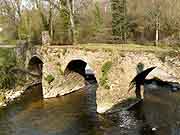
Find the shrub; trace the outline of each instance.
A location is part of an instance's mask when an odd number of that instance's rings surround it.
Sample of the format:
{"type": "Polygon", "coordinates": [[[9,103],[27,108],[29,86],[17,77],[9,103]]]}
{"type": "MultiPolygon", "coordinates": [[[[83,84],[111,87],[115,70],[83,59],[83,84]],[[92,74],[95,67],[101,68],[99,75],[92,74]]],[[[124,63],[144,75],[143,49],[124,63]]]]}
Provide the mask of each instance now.
{"type": "Polygon", "coordinates": [[[47,75],[47,77],[45,79],[48,83],[49,84],[54,81],[55,77],[54,79],[54,76],[50,75],[47,75]]]}
{"type": "Polygon", "coordinates": [[[15,84],[16,80],[17,80],[15,75],[11,72],[10,73],[10,69],[16,65],[16,59],[14,51],[11,49],[0,49],[0,89],[9,89],[15,86],[15,84]]]}
{"type": "Polygon", "coordinates": [[[112,62],[110,61],[106,61],[108,62],[104,63],[101,69],[101,71],[104,73],[102,74],[107,74],[110,69],[112,66],[112,62]]]}
{"type": "Polygon", "coordinates": [[[106,61],[108,62],[104,63],[101,69],[102,75],[100,78],[100,85],[104,87],[106,89],[110,89],[109,83],[108,80],[108,73],[112,66],[112,62],[110,61],[106,61]]]}

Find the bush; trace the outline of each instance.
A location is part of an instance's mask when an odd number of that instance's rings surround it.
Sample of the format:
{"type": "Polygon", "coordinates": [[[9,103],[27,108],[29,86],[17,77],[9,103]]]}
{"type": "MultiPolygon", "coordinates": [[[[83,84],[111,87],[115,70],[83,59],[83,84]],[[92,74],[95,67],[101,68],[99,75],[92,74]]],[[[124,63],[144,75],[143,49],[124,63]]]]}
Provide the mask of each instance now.
{"type": "Polygon", "coordinates": [[[16,65],[16,59],[15,55],[14,50],[10,49],[0,49],[0,89],[9,89],[15,86],[16,79],[15,75],[11,72],[10,73],[10,69],[16,65]]]}
{"type": "Polygon", "coordinates": [[[9,89],[14,87],[16,82],[16,78],[13,73],[9,72],[9,69],[8,68],[6,69],[1,68],[0,71],[1,69],[0,75],[1,73],[0,78],[0,89],[9,89]]]}

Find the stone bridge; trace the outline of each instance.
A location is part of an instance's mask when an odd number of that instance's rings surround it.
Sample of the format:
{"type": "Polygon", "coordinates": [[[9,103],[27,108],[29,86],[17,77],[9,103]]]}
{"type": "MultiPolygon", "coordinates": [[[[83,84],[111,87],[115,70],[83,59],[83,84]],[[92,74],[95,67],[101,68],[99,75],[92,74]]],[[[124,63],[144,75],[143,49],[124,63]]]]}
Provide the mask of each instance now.
{"type": "MultiPolygon", "coordinates": [[[[39,46],[31,47],[31,49],[26,49],[18,48],[17,50],[22,52],[25,57],[25,67],[30,70],[38,73],[42,76],[42,80],[43,94],[44,98],[48,98],[55,97],[67,94],[76,90],[85,85],[83,84],[72,85],[66,83],[68,74],[72,71],[80,75],[84,78],[86,78],[86,71],[93,75],[96,79],[99,86],[96,91],[96,99],[98,112],[102,112],[106,111],[111,108],[115,105],[121,102],[130,98],[134,97],[134,92],[130,93],[131,94],[127,93],[128,88],[129,84],[132,79],[137,73],[137,65],[140,63],[144,65],[144,69],[153,66],[158,66],[158,70],[159,69],[169,74],[169,78],[173,78],[170,76],[175,76],[176,78],[180,78],[179,71],[180,73],[179,61],[179,57],[175,59],[165,55],[170,50],[165,50],[155,49],[155,51],[149,50],[145,50],[141,51],[141,49],[130,50],[123,46],[98,47],[93,45],[83,46],[78,45],[76,46],[39,46]]],[[[70,79],[78,80],[78,78],[72,78],[70,79]]]]}

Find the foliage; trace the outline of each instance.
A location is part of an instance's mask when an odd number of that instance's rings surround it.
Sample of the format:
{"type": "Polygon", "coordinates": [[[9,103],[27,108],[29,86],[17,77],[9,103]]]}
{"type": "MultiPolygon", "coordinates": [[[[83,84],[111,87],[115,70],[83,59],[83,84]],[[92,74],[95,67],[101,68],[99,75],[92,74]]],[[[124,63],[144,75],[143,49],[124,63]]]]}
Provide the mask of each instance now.
{"type": "Polygon", "coordinates": [[[55,79],[53,75],[47,75],[47,77],[45,77],[45,79],[48,83],[49,84],[55,80],[53,79],[55,79]]]}
{"type": "Polygon", "coordinates": [[[0,89],[6,89],[13,88],[15,85],[16,80],[15,76],[11,73],[8,73],[10,72],[6,69],[1,68],[1,74],[0,78],[1,76],[0,83],[0,89]]]}
{"type": "Polygon", "coordinates": [[[14,50],[8,49],[0,49],[0,89],[4,89],[11,88],[15,86],[16,79],[15,75],[11,72],[10,71],[11,68],[16,65],[16,58],[14,52],[14,50]]]}
{"type": "Polygon", "coordinates": [[[28,39],[38,42],[41,40],[41,32],[44,30],[48,30],[53,44],[71,44],[74,39],[79,43],[98,42],[113,43],[121,43],[125,41],[145,44],[150,42],[153,43],[156,38],[156,30],[158,30],[160,43],[175,44],[179,43],[180,39],[180,1],[174,0],[140,0],[136,1],[128,0],[103,0],[99,1],[89,0],[34,0],[30,1],[18,0],[2,0],[0,3],[0,27],[3,27],[3,32],[0,33],[0,40],[11,40],[28,39]]]}
{"type": "Polygon", "coordinates": [[[104,63],[101,69],[101,71],[104,73],[102,74],[107,74],[109,70],[110,70],[112,66],[112,62],[110,61],[108,61],[104,63]]]}
{"type": "Polygon", "coordinates": [[[112,14],[113,19],[112,22],[112,30],[114,35],[116,36],[120,36],[123,41],[126,41],[127,35],[126,36],[127,32],[127,9],[126,0],[111,0],[112,14]]]}
{"type": "Polygon", "coordinates": [[[108,80],[108,73],[112,66],[112,62],[110,61],[108,61],[104,63],[101,69],[102,75],[100,79],[100,85],[104,87],[106,89],[110,89],[110,87],[108,83],[109,83],[108,80]]]}
{"type": "MultiPolygon", "coordinates": [[[[56,23],[58,24],[56,26],[60,29],[55,29],[55,38],[57,41],[59,37],[60,39],[60,43],[63,44],[63,43],[66,44],[70,43],[71,38],[70,34],[71,34],[69,30],[70,26],[70,20],[69,16],[70,17],[67,9],[65,8],[64,8],[59,11],[59,15],[57,19],[60,21],[56,23]]],[[[62,6],[66,6],[66,4],[67,3],[64,3],[65,5],[62,6]]]]}
{"type": "Polygon", "coordinates": [[[94,20],[95,28],[94,30],[98,32],[101,31],[102,26],[103,24],[103,20],[100,9],[100,5],[99,4],[101,3],[95,3],[95,7],[93,11],[94,20]]]}
{"type": "Polygon", "coordinates": [[[0,103],[3,103],[5,100],[5,95],[2,93],[0,93],[0,103]]]}

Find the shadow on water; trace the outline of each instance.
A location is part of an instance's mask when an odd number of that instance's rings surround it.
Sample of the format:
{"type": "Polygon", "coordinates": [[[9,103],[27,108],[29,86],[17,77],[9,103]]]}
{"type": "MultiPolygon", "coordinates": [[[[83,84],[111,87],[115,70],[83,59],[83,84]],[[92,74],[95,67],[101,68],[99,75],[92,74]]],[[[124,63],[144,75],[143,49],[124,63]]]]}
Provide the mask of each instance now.
{"type": "Polygon", "coordinates": [[[154,88],[153,90],[146,86],[145,91],[144,99],[139,101],[136,105],[131,108],[126,108],[127,103],[132,101],[132,99],[124,101],[126,105],[124,107],[124,103],[120,103],[120,104],[114,106],[104,117],[113,121],[114,125],[114,126],[109,128],[105,133],[106,134],[116,135],[120,134],[127,135],[179,135],[180,133],[180,92],[174,92],[173,93],[171,89],[164,89],[163,87],[159,87],[155,90],[154,88]]]}
{"type": "Polygon", "coordinates": [[[151,86],[146,86],[144,92],[144,100],[141,105],[141,107],[138,114],[143,121],[144,119],[144,124],[151,128],[155,128],[157,129],[156,134],[161,135],[179,135],[180,133],[180,91],[172,92],[173,90],[169,88],[171,87],[171,84],[169,84],[170,86],[164,87],[157,87],[155,88],[151,86]]]}
{"type": "Polygon", "coordinates": [[[180,133],[180,88],[179,90],[180,84],[171,82],[164,81],[156,79],[151,79],[149,80],[145,80],[144,87],[144,98],[140,105],[139,103],[138,107],[134,109],[135,117],[139,120],[141,120],[143,125],[141,130],[142,134],[151,135],[151,134],[164,135],[179,135],[180,133]],[[153,132],[152,129],[156,129],[153,132]]]}
{"type": "Polygon", "coordinates": [[[149,72],[151,72],[154,67],[148,69],[143,72],[137,70],[138,75],[131,81],[132,85],[144,85],[144,99],[139,99],[141,96],[137,95],[137,93],[140,94],[140,87],[136,87],[136,94],[138,97],[139,100],[132,99],[128,99],[116,105],[110,110],[105,115],[106,118],[112,120],[116,125],[108,129],[105,134],[117,135],[119,134],[128,135],[179,135],[180,133],[180,84],[171,82],[163,81],[156,78],[148,80],[145,79],[149,72]]]}
{"type": "MultiPolygon", "coordinates": [[[[180,135],[180,116],[177,114],[180,114],[180,108],[179,103],[180,99],[180,95],[179,91],[172,91],[172,87],[168,87],[167,83],[160,82],[155,84],[161,84],[161,87],[156,85],[152,85],[153,83],[149,81],[145,82],[144,86],[145,86],[144,100],[138,103],[135,107],[130,109],[126,108],[134,102],[139,101],[135,99],[128,99],[124,101],[120,104],[114,106],[107,114],[101,115],[97,114],[96,109],[97,109],[96,98],[96,91],[98,87],[96,80],[91,79],[96,77],[91,74],[88,74],[85,79],[86,79],[86,85],[84,88],[65,96],[46,100],[42,100],[42,87],[43,86],[39,85],[28,90],[24,95],[21,100],[19,100],[5,109],[0,111],[0,135],[151,135],[155,134],[160,135],[180,135]],[[157,131],[153,133],[151,129],[154,127],[157,128],[157,131]]],[[[83,68],[83,75],[84,73],[84,66],[83,68]]]]}
{"type": "Polygon", "coordinates": [[[41,100],[42,98],[42,88],[41,84],[39,85],[33,86],[32,88],[28,88],[26,92],[23,95],[21,99],[17,99],[17,100],[6,107],[7,108],[0,109],[0,135],[9,135],[14,134],[14,130],[16,129],[16,121],[14,121],[14,118],[25,110],[32,102],[41,100]]]}
{"type": "Polygon", "coordinates": [[[108,125],[106,124],[102,124],[105,120],[99,120],[99,117],[96,112],[96,94],[97,84],[89,83],[86,87],[69,95],[62,97],[45,100],[42,100],[41,93],[37,93],[41,90],[41,86],[34,87],[25,94],[22,99],[11,105],[5,109],[0,111],[0,135],[58,135],[56,134],[65,135],[98,135],[103,134],[103,129],[102,131],[101,125],[108,125]],[[32,95],[33,92],[36,95],[32,95]]]}

